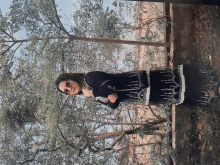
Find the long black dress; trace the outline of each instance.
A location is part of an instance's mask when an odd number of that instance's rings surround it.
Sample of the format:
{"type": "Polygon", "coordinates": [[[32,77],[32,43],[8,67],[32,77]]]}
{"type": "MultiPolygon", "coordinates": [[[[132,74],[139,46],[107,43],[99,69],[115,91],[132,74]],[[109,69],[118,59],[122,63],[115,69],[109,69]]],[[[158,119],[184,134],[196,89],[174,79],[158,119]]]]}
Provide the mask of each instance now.
{"type": "Polygon", "coordinates": [[[103,72],[95,71],[87,73],[85,77],[85,81],[89,87],[93,90],[93,94],[95,97],[96,101],[100,102],[112,108],[117,108],[120,102],[130,102],[128,103],[138,102],[141,104],[149,104],[153,105],[164,104],[179,104],[183,103],[193,105],[198,105],[202,106],[209,103],[212,97],[209,93],[209,91],[217,86],[217,82],[213,82],[213,76],[211,75],[211,71],[203,67],[198,66],[194,65],[187,64],[183,65],[179,65],[174,69],[167,67],[163,69],[152,71],[135,71],[115,74],[111,74],[103,72]],[[112,103],[107,99],[108,95],[112,94],[117,92],[118,98],[116,102],[112,103]]]}

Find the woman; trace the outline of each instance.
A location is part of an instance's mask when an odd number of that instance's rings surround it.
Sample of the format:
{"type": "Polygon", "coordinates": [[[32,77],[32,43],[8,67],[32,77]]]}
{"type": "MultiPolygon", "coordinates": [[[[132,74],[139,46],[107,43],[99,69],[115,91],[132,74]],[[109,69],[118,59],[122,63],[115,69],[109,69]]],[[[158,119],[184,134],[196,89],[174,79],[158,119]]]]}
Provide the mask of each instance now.
{"type": "Polygon", "coordinates": [[[132,103],[137,102],[148,105],[149,104],[179,104],[183,103],[193,105],[198,105],[202,106],[208,104],[214,96],[209,92],[211,91],[215,92],[218,83],[213,81],[213,77],[211,70],[192,64],[186,64],[184,65],[179,65],[174,69],[167,67],[166,68],[153,71],[136,71],[114,74],[96,71],[85,73],[65,73],[60,75],[56,81],[57,89],[61,92],[70,95],[83,95],[87,97],[95,98],[95,100],[113,108],[117,108],[120,102],[125,102],[132,103]]]}
{"type": "Polygon", "coordinates": [[[67,73],[61,74],[55,82],[58,90],[63,93],[70,95],[83,95],[87,97],[92,97],[96,99],[96,101],[100,102],[113,108],[118,108],[120,101],[137,101],[138,99],[136,93],[139,93],[139,99],[143,98],[142,93],[145,94],[145,88],[149,87],[148,86],[146,71],[137,71],[125,73],[116,74],[112,74],[96,71],[86,73],[67,73]]]}

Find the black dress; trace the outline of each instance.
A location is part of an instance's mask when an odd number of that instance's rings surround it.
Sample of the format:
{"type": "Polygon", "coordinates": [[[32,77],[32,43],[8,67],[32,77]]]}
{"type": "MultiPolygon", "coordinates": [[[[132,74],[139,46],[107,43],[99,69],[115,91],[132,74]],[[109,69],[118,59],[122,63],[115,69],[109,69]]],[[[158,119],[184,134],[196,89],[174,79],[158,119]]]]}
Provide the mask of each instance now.
{"type": "Polygon", "coordinates": [[[184,65],[179,65],[174,69],[167,67],[166,68],[153,71],[136,71],[114,74],[107,73],[103,72],[95,71],[87,73],[85,77],[85,81],[89,87],[93,90],[93,94],[95,97],[96,101],[100,102],[112,108],[117,108],[120,102],[125,102],[132,103],[137,102],[144,105],[173,104],[179,104],[183,103],[193,105],[200,105],[202,106],[209,103],[212,97],[208,91],[218,85],[213,80],[213,76],[211,75],[211,71],[201,67],[186,64],[184,65]],[[118,98],[115,103],[111,103],[107,98],[109,94],[113,94],[117,92],[118,98]]]}
{"type": "Polygon", "coordinates": [[[111,74],[103,72],[95,71],[86,74],[85,79],[86,84],[93,90],[93,94],[95,97],[96,101],[100,102],[111,107],[112,108],[117,108],[120,102],[128,102],[130,103],[135,102],[142,102],[146,95],[146,91],[149,86],[147,78],[147,75],[145,71],[135,71],[123,73],[115,74],[111,74]],[[115,94],[113,93],[117,93],[118,97],[117,101],[113,104],[107,99],[108,95],[115,94]]]}

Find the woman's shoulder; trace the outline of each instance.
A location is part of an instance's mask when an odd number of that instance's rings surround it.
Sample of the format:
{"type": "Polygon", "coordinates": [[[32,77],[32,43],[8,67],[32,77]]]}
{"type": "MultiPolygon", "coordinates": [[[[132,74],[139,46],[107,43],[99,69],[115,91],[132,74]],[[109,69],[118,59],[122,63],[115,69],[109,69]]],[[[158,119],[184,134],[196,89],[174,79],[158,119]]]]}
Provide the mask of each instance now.
{"type": "Polygon", "coordinates": [[[92,72],[88,72],[85,76],[85,81],[88,85],[92,86],[96,86],[97,85],[100,83],[101,83],[107,79],[109,79],[109,74],[105,72],[99,71],[90,71],[92,72]]]}
{"type": "MultiPolygon", "coordinates": [[[[102,73],[102,71],[89,71],[91,72],[87,72],[86,75],[97,74],[102,73]]],[[[105,72],[104,71],[104,73],[105,73],[105,72]]]]}
{"type": "Polygon", "coordinates": [[[91,71],[87,73],[85,77],[90,78],[98,77],[102,76],[109,75],[108,73],[101,71],[91,71]]]}

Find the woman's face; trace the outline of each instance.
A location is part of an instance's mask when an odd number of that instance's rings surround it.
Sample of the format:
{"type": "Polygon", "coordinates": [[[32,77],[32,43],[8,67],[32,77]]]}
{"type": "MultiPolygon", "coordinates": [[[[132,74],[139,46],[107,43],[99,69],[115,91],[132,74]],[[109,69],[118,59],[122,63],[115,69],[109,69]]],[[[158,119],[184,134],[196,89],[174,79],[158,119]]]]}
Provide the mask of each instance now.
{"type": "Polygon", "coordinates": [[[58,86],[61,91],[69,95],[75,95],[80,92],[81,89],[78,83],[72,80],[64,80],[66,81],[62,81],[58,84],[60,85],[58,86]]]}

